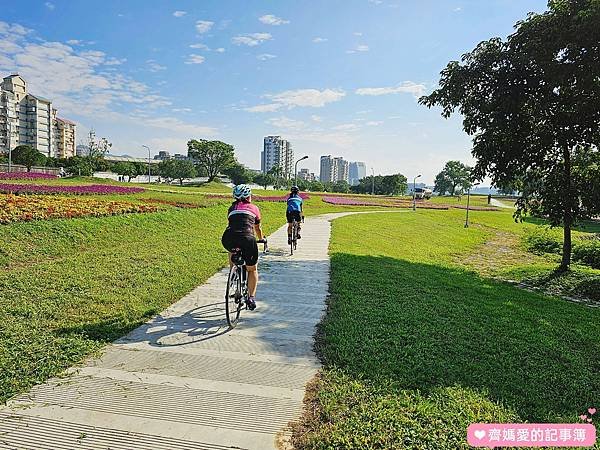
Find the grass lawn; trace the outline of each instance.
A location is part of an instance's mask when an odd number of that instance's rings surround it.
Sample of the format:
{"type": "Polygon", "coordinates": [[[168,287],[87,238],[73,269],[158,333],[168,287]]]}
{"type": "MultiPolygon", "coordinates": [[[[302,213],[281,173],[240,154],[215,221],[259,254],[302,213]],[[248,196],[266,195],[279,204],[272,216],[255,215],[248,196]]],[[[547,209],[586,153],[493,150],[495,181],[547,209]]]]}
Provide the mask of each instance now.
{"type": "MultiPolygon", "coordinates": [[[[189,209],[160,204],[162,212],[92,218],[30,221],[0,226],[0,347],[0,405],[13,396],[75,364],[107,343],[121,336],[156,314],[203,282],[226,263],[226,256],[220,242],[221,234],[226,224],[226,211],[230,200],[208,198],[193,188],[172,187],[132,195],[94,196],[97,200],[122,200],[143,202],[149,199],[197,204],[200,208],[189,209]]],[[[285,223],[285,203],[259,202],[267,235],[285,223]]],[[[312,198],[306,202],[306,214],[311,215],[351,209],[323,203],[320,198],[312,198]]]]}
{"type": "Polygon", "coordinates": [[[524,233],[531,224],[514,224],[509,213],[486,212],[474,213],[471,228],[463,229],[464,211],[446,211],[421,211],[416,214],[364,215],[338,219],[333,223],[331,296],[327,314],[317,333],[317,349],[324,362],[324,370],[310,389],[308,414],[296,429],[294,437],[297,448],[326,449],[402,448],[435,449],[467,448],[466,429],[471,422],[577,422],[579,415],[598,403],[600,392],[600,310],[527,291],[482,276],[463,263],[499,230],[515,234],[524,233]]]}

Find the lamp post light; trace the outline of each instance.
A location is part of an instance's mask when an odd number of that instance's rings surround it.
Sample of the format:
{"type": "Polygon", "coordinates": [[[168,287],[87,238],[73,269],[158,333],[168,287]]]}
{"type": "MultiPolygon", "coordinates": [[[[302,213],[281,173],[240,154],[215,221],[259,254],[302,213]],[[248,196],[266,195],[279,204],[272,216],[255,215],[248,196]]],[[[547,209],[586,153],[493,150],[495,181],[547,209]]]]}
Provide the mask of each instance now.
{"type": "MultiPolygon", "coordinates": [[[[469,226],[469,215],[470,197],[470,193],[471,187],[469,187],[467,193],[467,201],[466,214],[466,218],[464,228],[468,228],[469,226]]],[[[474,187],[479,185],[481,183],[474,183],[473,186],[474,187]]]]}
{"type": "Polygon", "coordinates": [[[151,152],[150,148],[146,145],[142,145],[142,147],[146,148],[148,151],[148,181],[149,185],[151,181],[151,171],[150,166],[151,162],[151,152]]]}
{"type": "Polygon", "coordinates": [[[7,136],[8,154],[8,170],[9,174],[11,172],[12,160],[12,129],[11,118],[9,114],[7,112],[7,130],[8,134],[7,136]]]}
{"type": "Polygon", "coordinates": [[[416,211],[416,179],[421,177],[423,175],[421,174],[420,174],[413,178],[413,211],[416,211]]]}
{"type": "Polygon", "coordinates": [[[303,160],[308,159],[308,155],[305,156],[299,159],[295,162],[295,170],[294,183],[297,187],[297,166],[299,162],[303,160]]]}
{"type": "Polygon", "coordinates": [[[375,182],[374,184],[375,179],[374,172],[374,168],[372,168],[372,186],[371,195],[374,195],[374,188],[375,182]]]}

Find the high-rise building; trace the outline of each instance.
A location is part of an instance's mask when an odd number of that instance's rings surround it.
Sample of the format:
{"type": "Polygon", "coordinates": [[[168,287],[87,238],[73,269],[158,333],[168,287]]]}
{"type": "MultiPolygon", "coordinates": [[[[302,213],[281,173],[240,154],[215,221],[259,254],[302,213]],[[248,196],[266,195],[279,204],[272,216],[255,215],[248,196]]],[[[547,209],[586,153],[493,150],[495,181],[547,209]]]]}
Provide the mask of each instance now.
{"type": "Polygon", "coordinates": [[[333,159],[330,154],[329,155],[321,156],[320,161],[320,169],[319,180],[323,183],[332,182],[336,179],[337,175],[337,167],[334,163],[333,159]]]}
{"type": "Polygon", "coordinates": [[[274,166],[278,166],[281,168],[281,172],[280,176],[287,179],[291,179],[294,175],[293,172],[294,158],[293,149],[291,143],[280,136],[265,136],[263,150],[261,153],[261,172],[267,174],[274,166]]]}
{"type": "Polygon", "coordinates": [[[306,181],[311,181],[309,182],[315,181],[316,178],[314,173],[309,172],[309,169],[305,168],[302,168],[298,173],[298,179],[306,181]]]}
{"type": "Polygon", "coordinates": [[[366,178],[366,164],[363,162],[350,162],[349,167],[349,185],[358,185],[360,179],[366,178]]]}
{"type": "Polygon", "coordinates": [[[60,157],[69,157],[75,155],[75,123],[58,118],[50,100],[28,93],[26,81],[18,73],[4,78],[0,87],[0,150],[5,152],[19,145],[29,145],[47,156],[60,157]]]}
{"type": "Polygon", "coordinates": [[[335,175],[334,182],[339,181],[344,181],[348,182],[349,176],[349,163],[342,157],[337,157],[333,160],[336,167],[336,171],[335,175]]]}

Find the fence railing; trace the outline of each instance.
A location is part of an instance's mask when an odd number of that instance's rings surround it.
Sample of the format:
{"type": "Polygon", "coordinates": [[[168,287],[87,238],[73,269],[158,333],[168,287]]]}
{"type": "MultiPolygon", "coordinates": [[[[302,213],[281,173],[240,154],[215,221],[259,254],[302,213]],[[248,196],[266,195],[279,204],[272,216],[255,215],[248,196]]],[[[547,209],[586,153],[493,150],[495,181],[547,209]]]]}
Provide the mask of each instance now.
{"type": "MultiPolygon", "coordinates": [[[[58,176],[60,172],[60,168],[50,167],[41,167],[35,166],[31,168],[31,172],[36,173],[43,173],[50,174],[58,176]]],[[[25,166],[12,164],[11,167],[11,172],[27,172],[27,168],[25,166]]],[[[8,164],[0,164],[0,172],[8,172],[8,164]]]]}

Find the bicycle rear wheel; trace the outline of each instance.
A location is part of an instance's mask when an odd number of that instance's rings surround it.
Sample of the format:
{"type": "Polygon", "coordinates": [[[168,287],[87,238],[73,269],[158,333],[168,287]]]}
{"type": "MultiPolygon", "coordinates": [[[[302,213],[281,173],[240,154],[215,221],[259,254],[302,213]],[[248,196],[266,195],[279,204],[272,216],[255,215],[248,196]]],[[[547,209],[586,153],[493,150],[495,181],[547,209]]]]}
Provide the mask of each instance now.
{"type": "Polygon", "coordinates": [[[290,248],[290,254],[293,255],[295,246],[294,244],[295,240],[296,224],[296,223],[297,222],[293,221],[291,229],[292,235],[291,233],[290,248]]]}
{"type": "Polygon", "coordinates": [[[243,299],[240,275],[237,265],[230,268],[225,297],[226,315],[228,325],[232,328],[234,328],[238,321],[243,303],[243,299]]]}

